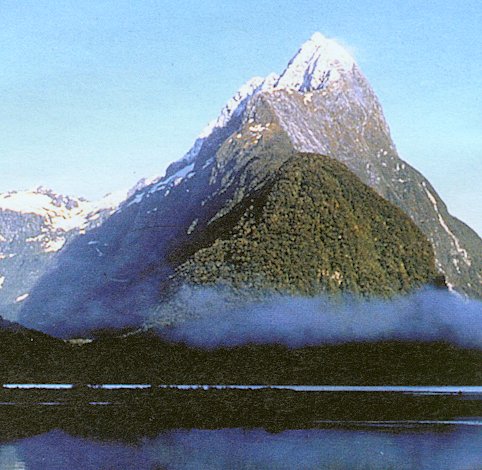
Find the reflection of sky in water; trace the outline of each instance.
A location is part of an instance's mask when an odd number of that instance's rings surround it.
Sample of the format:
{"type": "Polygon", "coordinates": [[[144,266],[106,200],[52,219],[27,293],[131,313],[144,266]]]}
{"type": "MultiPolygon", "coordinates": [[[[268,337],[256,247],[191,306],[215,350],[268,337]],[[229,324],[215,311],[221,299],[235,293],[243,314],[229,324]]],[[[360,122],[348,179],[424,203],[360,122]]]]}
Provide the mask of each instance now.
{"type": "Polygon", "coordinates": [[[316,469],[325,468],[348,469],[366,468],[375,469],[471,469],[482,468],[482,432],[480,427],[463,426],[451,428],[444,432],[421,431],[392,433],[366,430],[293,430],[272,434],[260,429],[188,430],[166,431],[153,438],[144,438],[132,444],[78,438],[57,430],[4,445],[0,445],[0,469],[54,470],[141,469],[165,468],[172,469],[316,469]]]}
{"type": "Polygon", "coordinates": [[[14,445],[0,445],[0,470],[25,470],[26,468],[25,464],[18,454],[17,447],[14,445]]]}

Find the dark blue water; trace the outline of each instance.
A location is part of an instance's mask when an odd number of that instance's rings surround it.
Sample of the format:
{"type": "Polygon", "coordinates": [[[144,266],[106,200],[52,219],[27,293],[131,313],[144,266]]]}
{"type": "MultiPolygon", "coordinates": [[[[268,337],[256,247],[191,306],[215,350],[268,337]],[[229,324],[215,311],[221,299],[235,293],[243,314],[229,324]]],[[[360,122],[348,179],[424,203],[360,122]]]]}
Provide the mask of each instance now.
{"type": "Polygon", "coordinates": [[[357,430],[332,429],[288,430],[274,435],[262,429],[180,430],[165,431],[153,438],[145,438],[134,444],[96,440],[72,436],[58,430],[0,445],[0,469],[50,470],[145,469],[308,469],[430,469],[438,470],[482,469],[482,434],[480,426],[454,425],[442,431],[432,429],[428,426],[410,429],[399,428],[388,430],[363,429],[357,430]]]}

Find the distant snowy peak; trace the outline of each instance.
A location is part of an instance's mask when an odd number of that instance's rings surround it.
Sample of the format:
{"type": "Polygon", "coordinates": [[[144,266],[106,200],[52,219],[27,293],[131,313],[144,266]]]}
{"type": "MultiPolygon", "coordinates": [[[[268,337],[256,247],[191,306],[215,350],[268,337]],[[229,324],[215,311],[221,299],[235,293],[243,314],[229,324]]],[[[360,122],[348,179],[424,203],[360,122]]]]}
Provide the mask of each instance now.
{"type": "Polygon", "coordinates": [[[9,211],[25,214],[33,214],[48,219],[53,228],[66,231],[70,229],[72,214],[80,211],[80,205],[83,201],[55,194],[53,191],[41,187],[34,190],[16,191],[0,194],[0,210],[9,211]]]}
{"type": "Polygon", "coordinates": [[[55,231],[68,232],[75,229],[82,231],[86,228],[103,213],[112,213],[127,196],[126,192],[109,193],[101,199],[93,202],[83,199],[58,194],[51,190],[44,187],[40,187],[32,190],[14,191],[0,194],[0,211],[9,211],[24,214],[32,214],[42,217],[50,230],[55,231]]]}

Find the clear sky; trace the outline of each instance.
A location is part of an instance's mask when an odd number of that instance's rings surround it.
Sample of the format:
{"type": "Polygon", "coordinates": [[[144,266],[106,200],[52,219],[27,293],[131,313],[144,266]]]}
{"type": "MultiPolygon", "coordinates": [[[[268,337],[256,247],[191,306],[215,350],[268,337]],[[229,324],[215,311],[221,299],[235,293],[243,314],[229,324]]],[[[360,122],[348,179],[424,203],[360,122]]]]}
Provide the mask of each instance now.
{"type": "Polygon", "coordinates": [[[454,214],[482,233],[482,41],[482,1],[421,0],[336,0],[329,1],[191,0],[0,0],[0,192],[44,185],[60,192],[94,198],[114,190],[128,188],[143,176],[162,175],[168,163],[181,157],[189,148],[197,135],[239,87],[252,76],[282,71],[299,46],[317,30],[347,45],[379,96],[401,157],[421,171],[433,184],[454,214]]]}

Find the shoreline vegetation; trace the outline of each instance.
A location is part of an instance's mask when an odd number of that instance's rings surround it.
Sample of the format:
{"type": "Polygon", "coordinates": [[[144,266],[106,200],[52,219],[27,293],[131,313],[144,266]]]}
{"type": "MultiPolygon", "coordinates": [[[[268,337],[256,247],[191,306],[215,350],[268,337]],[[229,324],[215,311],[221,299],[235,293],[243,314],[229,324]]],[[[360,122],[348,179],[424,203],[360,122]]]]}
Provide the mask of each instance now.
{"type": "Polygon", "coordinates": [[[466,349],[445,342],[408,342],[394,341],[360,342],[292,348],[278,344],[264,345],[249,344],[242,346],[204,349],[166,341],[151,331],[122,337],[104,337],[82,345],[77,345],[20,327],[17,331],[0,329],[0,383],[75,383],[79,384],[100,383],[208,384],[311,385],[480,385],[482,377],[482,350],[466,349]]]}
{"type": "Polygon", "coordinates": [[[248,390],[185,390],[162,388],[124,390],[89,389],[85,387],[76,387],[70,390],[12,390],[0,389],[1,401],[16,400],[15,405],[1,406],[0,421],[0,442],[22,438],[46,432],[54,428],[63,430],[73,435],[114,440],[135,441],[144,436],[155,436],[164,430],[187,428],[212,429],[240,427],[263,428],[274,433],[287,429],[338,428],[369,428],[374,425],[387,427],[402,422],[413,428],[429,425],[444,432],[450,424],[461,424],[461,416],[467,417],[480,415],[480,394],[420,395],[392,392],[375,392],[371,393],[307,392],[274,389],[248,390]]]}

